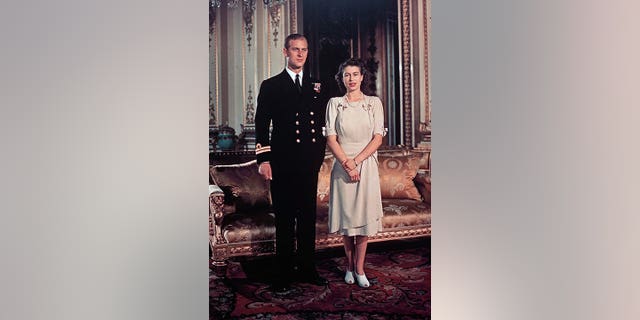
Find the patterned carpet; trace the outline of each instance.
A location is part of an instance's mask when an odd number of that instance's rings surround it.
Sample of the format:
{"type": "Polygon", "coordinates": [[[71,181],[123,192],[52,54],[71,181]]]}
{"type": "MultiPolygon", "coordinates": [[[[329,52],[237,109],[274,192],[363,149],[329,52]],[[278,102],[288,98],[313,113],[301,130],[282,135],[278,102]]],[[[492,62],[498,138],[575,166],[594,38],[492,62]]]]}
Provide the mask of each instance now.
{"type": "Polygon", "coordinates": [[[210,319],[414,319],[430,319],[431,292],[430,287],[430,239],[373,243],[369,245],[365,269],[372,286],[364,289],[354,285],[348,285],[343,281],[345,260],[342,248],[327,249],[318,253],[318,273],[329,280],[329,285],[325,287],[299,283],[293,283],[294,291],[284,296],[273,295],[269,287],[269,280],[273,274],[272,265],[272,257],[245,259],[230,262],[227,279],[221,279],[211,275],[210,280],[210,319]]]}

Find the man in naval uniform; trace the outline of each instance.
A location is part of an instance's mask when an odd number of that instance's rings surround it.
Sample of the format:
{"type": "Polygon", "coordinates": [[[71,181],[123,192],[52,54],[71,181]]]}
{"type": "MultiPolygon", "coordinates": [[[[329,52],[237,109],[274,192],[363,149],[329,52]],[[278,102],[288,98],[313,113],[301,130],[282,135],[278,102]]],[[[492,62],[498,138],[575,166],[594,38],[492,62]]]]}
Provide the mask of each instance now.
{"type": "Polygon", "coordinates": [[[316,204],[318,173],[324,158],[326,141],[322,131],[327,100],[321,92],[320,82],[311,78],[308,72],[303,70],[308,54],[308,43],[306,38],[299,34],[291,34],[285,40],[284,54],[286,58],[286,68],[281,73],[262,82],[258,96],[255,120],[256,132],[256,154],[260,174],[270,182],[272,201],[275,213],[276,239],[276,275],[272,288],[275,293],[284,294],[291,291],[290,285],[294,280],[317,285],[325,285],[329,283],[317,273],[314,260],[315,244],[316,204]],[[270,137],[269,130],[272,123],[272,131],[270,137]]]}

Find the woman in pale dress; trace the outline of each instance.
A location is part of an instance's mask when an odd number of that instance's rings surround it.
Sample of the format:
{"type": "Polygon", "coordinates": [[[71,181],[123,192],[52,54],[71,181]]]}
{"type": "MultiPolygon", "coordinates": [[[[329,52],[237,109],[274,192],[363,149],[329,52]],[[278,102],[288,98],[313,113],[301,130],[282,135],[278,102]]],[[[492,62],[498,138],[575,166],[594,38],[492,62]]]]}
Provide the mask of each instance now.
{"type": "Polygon", "coordinates": [[[357,282],[360,287],[369,287],[370,283],[365,275],[364,266],[368,237],[376,234],[382,227],[382,209],[378,169],[377,150],[382,143],[384,132],[384,124],[382,103],[378,97],[365,95],[360,88],[367,83],[368,75],[362,59],[349,59],[340,65],[336,78],[339,87],[347,92],[344,96],[332,98],[327,105],[326,120],[327,144],[335,158],[331,174],[329,206],[329,232],[342,234],[347,261],[345,283],[352,284],[357,282]]]}

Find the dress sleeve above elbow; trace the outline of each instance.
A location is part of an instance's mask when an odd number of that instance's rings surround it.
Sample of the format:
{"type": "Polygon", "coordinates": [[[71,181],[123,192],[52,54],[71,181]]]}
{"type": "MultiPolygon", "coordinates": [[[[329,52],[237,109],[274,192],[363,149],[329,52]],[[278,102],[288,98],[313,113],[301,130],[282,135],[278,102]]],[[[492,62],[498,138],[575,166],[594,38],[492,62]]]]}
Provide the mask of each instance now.
{"type": "Polygon", "coordinates": [[[374,128],[373,133],[375,134],[379,134],[385,137],[386,133],[384,126],[384,113],[382,103],[380,99],[376,97],[375,97],[373,102],[374,122],[374,128]]]}
{"type": "Polygon", "coordinates": [[[326,136],[333,135],[337,135],[336,129],[335,128],[335,124],[337,116],[337,106],[335,102],[335,99],[330,99],[328,103],[327,102],[325,121],[324,135],[326,136]]]}

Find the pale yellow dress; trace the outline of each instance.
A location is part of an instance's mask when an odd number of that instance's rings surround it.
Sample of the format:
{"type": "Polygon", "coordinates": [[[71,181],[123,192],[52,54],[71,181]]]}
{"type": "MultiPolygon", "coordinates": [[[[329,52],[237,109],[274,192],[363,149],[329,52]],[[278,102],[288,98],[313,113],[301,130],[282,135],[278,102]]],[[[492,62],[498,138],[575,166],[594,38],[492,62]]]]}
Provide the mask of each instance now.
{"type": "MultiPolygon", "coordinates": [[[[382,229],[382,208],[378,168],[377,151],[357,166],[360,171],[361,180],[357,182],[352,182],[347,172],[343,169],[342,165],[334,160],[331,175],[328,220],[330,233],[337,233],[348,236],[363,235],[372,236],[382,229]]],[[[376,133],[384,136],[384,115],[381,100],[374,96],[364,96],[363,100],[349,103],[345,96],[332,98],[328,103],[326,113],[326,135],[336,135],[338,141],[348,158],[353,158],[366,147],[376,133]]]]}

